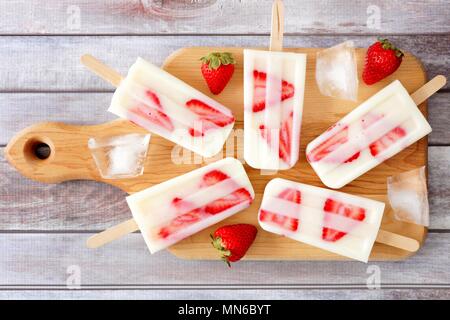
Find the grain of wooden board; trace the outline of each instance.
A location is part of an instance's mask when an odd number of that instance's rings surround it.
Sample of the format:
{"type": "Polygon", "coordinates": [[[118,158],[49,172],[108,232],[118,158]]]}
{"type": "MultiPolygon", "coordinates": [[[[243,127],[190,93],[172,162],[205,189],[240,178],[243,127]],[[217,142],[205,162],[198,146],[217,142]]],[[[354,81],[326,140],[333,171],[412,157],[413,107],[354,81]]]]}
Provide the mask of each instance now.
{"type": "MultiPolygon", "coordinates": [[[[122,34],[237,34],[258,34],[270,32],[271,0],[233,0],[197,1],[191,5],[191,10],[197,2],[197,7],[204,7],[202,3],[216,3],[205,10],[197,10],[193,18],[176,19],[173,12],[164,11],[173,8],[175,1],[112,0],[106,1],[72,0],[49,1],[29,0],[25,2],[18,0],[1,1],[1,7],[0,34],[122,34]]],[[[450,11],[447,1],[428,1],[414,0],[406,2],[399,0],[384,1],[376,0],[365,0],[353,1],[350,7],[347,1],[337,0],[320,1],[314,0],[284,0],[286,14],[285,29],[286,34],[324,34],[328,33],[345,34],[353,33],[390,34],[448,33],[450,29],[448,22],[450,11]]]]}
{"type": "MultiPolygon", "coordinates": [[[[74,179],[90,179],[109,183],[129,192],[134,192],[181,174],[199,166],[194,164],[174,164],[170,155],[173,151],[173,144],[154,135],[145,165],[146,169],[143,177],[121,180],[103,180],[96,171],[94,163],[87,149],[87,139],[91,136],[119,134],[129,132],[144,132],[124,119],[102,125],[78,127],[61,124],[43,123],[26,129],[11,141],[6,150],[6,156],[25,176],[40,181],[53,183],[74,179]],[[53,150],[51,156],[45,160],[36,159],[30,151],[33,144],[41,141],[49,144],[53,150]]],[[[319,180],[306,163],[304,156],[304,146],[329,126],[355,107],[357,103],[337,101],[320,95],[314,80],[315,53],[319,49],[296,49],[308,54],[308,64],[302,137],[301,159],[293,169],[278,174],[277,176],[320,186],[319,180]],[[326,112],[318,111],[326,107],[326,112]]],[[[165,69],[208,95],[209,92],[199,72],[192,72],[199,69],[200,63],[199,58],[209,51],[232,51],[237,59],[236,73],[225,90],[217,99],[232,109],[237,119],[236,132],[242,132],[242,74],[242,48],[221,48],[199,47],[179,50],[170,56],[163,65],[165,69]]],[[[346,187],[342,191],[366,196],[382,201],[386,201],[386,176],[427,164],[427,139],[422,139],[394,157],[346,187]]],[[[338,260],[342,257],[259,230],[259,235],[247,255],[247,259],[263,259],[338,260]]],[[[413,92],[425,83],[425,75],[419,61],[410,54],[406,55],[400,69],[392,76],[371,87],[360,85],[359,102],[363,101],[378,90],[397,78],[401,80],[409,92],[413,92]]],[[[209,228],[171,247],[170,251],[179,257],[195,259],[217,259],[215,252],[209,248],[209,235],[214,229],[209,228]]],[[[269,180],[275,177],[260,175],[258,170],[247,167],[247,171],[251,179],[256,192],[256,200],[250,208],[228,219],[223,223],[246,222],[257,225],[256,214],[264,187],[269,180]]],[[[420,226],[400,222],[393,219],[392,212],[388,207],[384,216],[383,229],[399,233],[423,241],[427,230],[420,226]]],[[[376,243],[371,258],[377,260],[394,260],[409,257],[407,252],[376,243]]],[[[357,53],[359,67],[361,67],[365,50],[359,49],[357,53]]],[[[236,148],[235,153],[241,159],[242,149],[236,148]]],[[[426,103],[420,105],[421,111],[426,112],[426,103]]]]}

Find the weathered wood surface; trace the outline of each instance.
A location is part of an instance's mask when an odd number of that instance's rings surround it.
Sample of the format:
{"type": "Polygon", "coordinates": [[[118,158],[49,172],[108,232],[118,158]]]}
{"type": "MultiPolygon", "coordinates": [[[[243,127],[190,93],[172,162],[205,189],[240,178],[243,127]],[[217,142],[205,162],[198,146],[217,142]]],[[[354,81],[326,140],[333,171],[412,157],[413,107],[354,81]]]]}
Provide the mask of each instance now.
{"type": "Polygon", "coordinates": [[[54,299],[106,299],[129,300],[154,299],[197,300],[203,300],[207,299],[214,300],[234,300],[238,299],[243,300],[253,300],[257,299],[272,300],[333,300],[337,299],[348,300],[372,300],[376,299],[393,300],[397,300],[412,299],[416,300],[431,299],[450,299],[450,290],[437,288],[423,289],[414,288],[373,290],[363,289],[331,289],[317,288],[295,289],[277,289],[271,288],[264,290],[240,289],[227,290],[221,289],[210,289],[204,290],[192,288],[188,289],[178,289],[171,290],[163,289],[159,290],[153,289],[120,289],[114,288],[114,290],[106,288],[99,290],[67,290],[63,289],[25,290],[0,290],[0,299],[31,299],[35,300],[54,299]]]}
{"type": "MultiPolygon", "coordinates": [[[[450,208],[450,168],[449,93],[447,88],[430,100],[429,118],[434,130],[429,140],[429,182],[432,229],[423,249],[408,261],[392,263],[378,263],[382,272],[382,290],[366,290],[365,286],[367,265],[353,262],[241,262],[223,278],[237,285],[273,280],[279,283],[301,284],[296,288],[227,288],[219,287],[191,288],[193,282],[211,280],[211,274],[224,271],[220,262],[182,261],[165,252],[151,257],[138,233],[99,251],[88,251],[82,244],[89,235],[80,232],[99,230],[129,217],[123,192],[103,184],[78,181],[56,185],[45,185],[25,180],[7,165],[0,150],[0,239],[0,298],[103,298],[252,299],[256,297],[268,299],[434,299],[450,299],[449,274],[450,216],[446,208],[450,208]],[[103,288],[85,287],[80,290],[67,290],[65,284],[67,265],[80,264],[83,285],[101,284],[103,288]],[[175,289],[149,287],[168,279],[175,289]],[[116,283],[131,284],[128,288],[116,283]]],[[[0,146],[4,146],[11,136],[20,129],[38,121],[47,120],[89,124],[108,121],[114,117],[105,112],[113,89],[79,65],[79,56],[87,51],[94,54],[124,73],[139,55],[159,65],[172,51],[187,46],[227,46],[268,47],[271,0],[219,0],[216,11],[210,11],[198,18],[176,19],[152,15],[136,0],[87,1],[67,1],[9,0],[0,3],[0,146]],[[76,13],[79,7],[81,25],[76,25],[76,13]]],[[[355,1],[349,9],[347,1],[332,0],[323,5],[314,0],[300,1],[286,0],[285,47],[327,47],[352,38],[357,46],[364,47],[372,43],[376,35],[387,35],[397,44],[422,60],[429,78],[437,74],[449,75],[450,7],[448,1],[355,1]],[[367,24],[369,16],[374,14],[380,8],[380,27],[367,24]]]]}
{"type": "Polygon", "coordinates": [[[82,287],[89,289],[106,287],[113,288],[161,288],[165,286],[192,288],[196,286],[204,288],[277,288],[290,286],[300,288],[314,287],[333,288],[365,288],[369,277],[375,273],[368,267],[379,268],[381,285],[390,288],[422,288],[444,286],[450,287],[450,273],[448,272],[450,243],[450,233],[430,233],[424,247],[414,256],[404,261],[396,262],[374,262],[367,264],[352,261],[342,262],[317,262],[271,261],[262,262],[242,261],[229,269],[220,261],[195,261],[178,259],[166,251],[151,256],[140,234],[135,233],[96,250],[85,248],[84,243],[91,233],[57,234],[23,234],[7,233],[0,235],[1,269],[0,289],[17,288],[27,289],[51,286],[65,288],[69,276],[78,267],[82,287]]]}
{"type": "MultiPolygon", "coordinates": [[[[100,93],[85,92],[83,93],[75,92],[35,93],[31,92],[23,93],[0,93],[0,146],[6,145],[11,138],[19,131],[35,123],[46,121],[54,121],[86,125],[103,123],[115,119],[114,115],[106,111],[110,103],[112,93],[108,92],[100,93]]],[[[429,121],[433,129],[428,141],[429,145],[450,145],[450,132],[448,122],[450,118],[450,92],[443,92],[433,95],[428,102],[428,107],[429,121]]]]}
{"type": "MultiPolygon", "coordinates": [[[[95,1],[84,0],[72,1],[7,0],[0,3],[1,16],[0,23],[0,33],[17,35],[30,34],[172,34],[269,34],[270,28],[271,0],[218,0],[214,6],[194,18],[176,19],[152,14],[150,2],[162,3],[164,7],[156,6],[157,11],[165,11],[174,1],[149,1],[129,0],[95,1]]],[[[406,1],[396,0],[389,1],[373,0],[353,1],[350,7],[347,1],[333,0],[329,1],[303,0],[299,6],[298,0],[285,0],[285,33],[290,34],[324,34],[328,33],[343,34],[355,33],[378,34],[402,34],[445,33],[450,31],[449,21],[450,11],[447,1],[406,1]]]]}
{"type": "MultiPolygon", "coordinates": [[[[114,91],[110,85],[87,70],[80,62],[81,54],[90,53],[125,75],[129,67],[140,56],[157,65],[161,65],[167,56],[179,48],[193,46],[200,46],[269,47],[269,36],[151,36],[114,36],[23,36],[17,37],[5,36],[0,38],[0,92],[33,91],[114,91]]],[[[399,47],[417,56],[423,63],[429,79],[438,74],[450,75],[450,57],[448,53],[448,44],[450,40],[450,35],[422,35],[420,36],[394,36],[390,37],[399,47]]],[[[284,47],[328,47],[349,39],[353,39],[357,47],[366,47],[375,41],[376,36],[361,36],[355,35],[343,36],[286,36],[284,40],[284,47]]]]}
{"type": "MultiPolygon", "coordinates": [[[[75,181],[59,184],[42,184],[26,179],[16,172],[6,161],[3,156],[3,149],[0,149],[0,197],[0,230],[101,230],[129,218],[131,214],[124,198],[126,194],[116,188],[100,183],[89,181],[75,181]]],[[[431,215],[431,229],[450,229],[450,216],[448,210],[450,206],[450,147],[429,147],[429,196],[431,215]]]]}

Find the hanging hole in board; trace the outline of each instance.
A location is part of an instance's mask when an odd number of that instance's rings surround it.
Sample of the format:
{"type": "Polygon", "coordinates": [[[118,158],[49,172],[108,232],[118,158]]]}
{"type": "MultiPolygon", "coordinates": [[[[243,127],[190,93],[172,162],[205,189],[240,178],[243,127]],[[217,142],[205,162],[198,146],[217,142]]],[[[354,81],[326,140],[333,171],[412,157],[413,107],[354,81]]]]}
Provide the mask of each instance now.
{"type": "Polygon", "coordinates": [[[24,146],[24,156],[27,161],[32,164],[36,164],[43,163],[49,161],[54,155],[53,145],[50,140],[50,139],[42,137],[35,137],[28,139],[24,146]]]}
{"type": "Polygon", "coordinates": [[[36,157],[42,160],[44,160],[48,158],[50,156],[51,152],[50,146],[48,144],[41,142],[42,143],[37,143],[34,147],[34,153],[36,157]]]}

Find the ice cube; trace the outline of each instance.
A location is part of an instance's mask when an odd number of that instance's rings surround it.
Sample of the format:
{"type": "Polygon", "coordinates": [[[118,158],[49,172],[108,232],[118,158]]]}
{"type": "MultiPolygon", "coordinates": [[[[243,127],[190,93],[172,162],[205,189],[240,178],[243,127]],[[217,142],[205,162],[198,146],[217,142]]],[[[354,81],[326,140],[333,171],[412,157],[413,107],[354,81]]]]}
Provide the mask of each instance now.
{"type": "Polygon", "coordinates": [[[97,167],[102,177],[106,179],[116,179],[136,177],[143,174],[144,168],[144,162],[146,157],[151,134],[129,134],[122,135],[88,139],[88,145],[97,167]]]}
{"type": "Polygon", "coordinates": [[[421,167],[421,168],[402,173],[392,177],[388,177],[387,185],[389,202],[394,212],[395,219],[402,221],[423,225],[428,227],[429,223],[429,205],[428,201],[425,171],[425,167],[421,167]]]}
{"type": "Polygon", "coordinates": [[[330,48],[317,52],[316,59],[316,81],[320,91],[323,95],[341,99],[356,101],[358,92],[358,79],[356,57],[353,41],[346,41],[342,43],[330,48]]]}

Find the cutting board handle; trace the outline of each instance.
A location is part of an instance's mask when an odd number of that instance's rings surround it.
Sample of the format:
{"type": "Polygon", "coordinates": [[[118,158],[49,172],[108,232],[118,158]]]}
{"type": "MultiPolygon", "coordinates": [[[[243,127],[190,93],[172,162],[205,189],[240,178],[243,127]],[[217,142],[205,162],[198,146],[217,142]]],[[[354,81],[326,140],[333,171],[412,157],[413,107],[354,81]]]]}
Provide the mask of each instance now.
{"type": "Polygon", "coordinates": [[[21,131],[12,138],[6,147],[5,152],[5,156],[9,163],[13,166],[23,175],[29,178],[40,182],[49,183],[59,183],[67,180],[82,179],[95,179],[95,165],[91,158],[87,143],[87,139],[80,139],[79,134],[82,129],[87,127],[67,125],[63,123],[51,122],[45,122],[33,125],[21,131]],[[41,154],[40,148],[46,149],[46,154],[41,154]]]}
{"type": "Polygon", "coordinates": [[[36,124],[26,128],[15,135],[5,148],[5,156],[9,163],[17,169],[24,176],[37,181],[47,183],[59,183],[64,181],[81,179],[101,181],[111,184],[123,189],[124,187],[119,180],[108,180],[101,178],[88,147],[88,138],[93,137],[101,137],[112,132],[116,135],[131,133],[131,131],[142,132],[143,130],[125,120],[117,120],[105,124],[86,126],[80,126],[54,122],[45,122],[36,124]]]}

